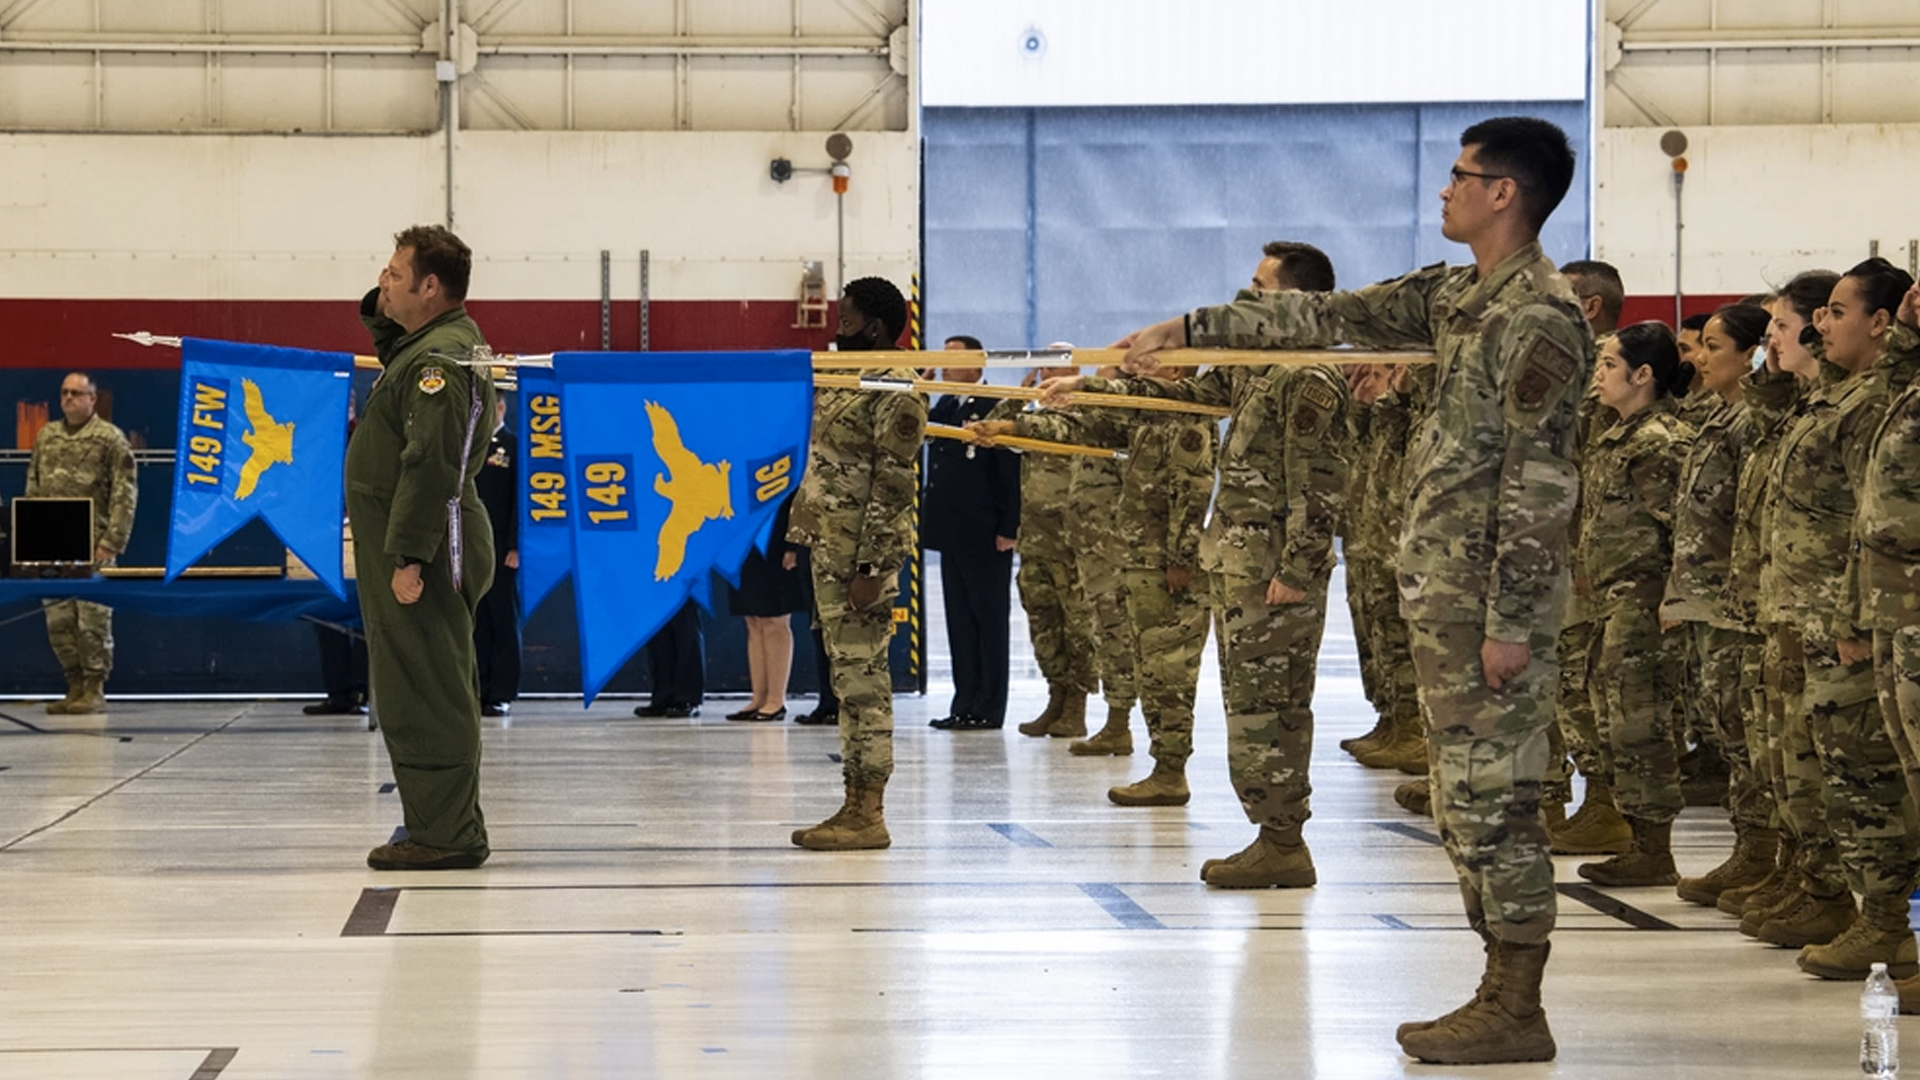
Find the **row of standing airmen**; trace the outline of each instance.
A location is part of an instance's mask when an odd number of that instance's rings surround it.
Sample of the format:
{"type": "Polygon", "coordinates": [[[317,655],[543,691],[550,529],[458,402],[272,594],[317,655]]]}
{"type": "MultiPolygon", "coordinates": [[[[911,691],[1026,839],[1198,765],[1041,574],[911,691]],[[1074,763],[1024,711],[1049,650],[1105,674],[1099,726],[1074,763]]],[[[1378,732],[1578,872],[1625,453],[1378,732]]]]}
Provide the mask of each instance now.
{"type": "MultiPolygon", "coordinates": [[[[1558,640],[1559,704],[1542,806],[1555,853],[1613,857],[1580,866],[1580,875],[1603,887],[1676,886],[1680,897],[1739,916],[1743,934],[1797,950],[1800,968],[1823,979],[1858,980],[1883,961],[1898,981],[1905,1010],[1920,1010],[1920,969],[1907,906],[1920,877],[1920,449],[1920,292],[1907,274],[1876,258],[1839,275],[1817,270],[1672,331],[1657,322],[1618,328],[1624,288],[1614,267],[1588,259],[1562,266],[1599,341],[1596,367],[1580,410],[1580,499],[1572,530],[1568,611],[1558,640]],[[1681,878],[1672,856],[1671,829],[1683,806],[1681,760],[1690,736],[1725,756],[1733,852],[1702,876],[1681,878]],[[1569,816],[1574,770],[1585,779],[1583,803],[1569,816]]],[[[1226,446],[1216,446],[1213,421],[1111,411],[1030,413],[975,429],[1128,448],[1126,464],[1028,455],[1023,463],[1020,589],[1050,704],[1022,733],[1075,738],[1073,754],[1131,754],[1130,709],[1140,702],[1156,764],[1148,777],[1108,792],[1117,805],[1185,805],[1195,686],[1211,615],[1218,633],[1233,785],[1264,842],[1204,867],[1203,880],[1222,888],[1313,884],[1310,860],[1284,858],[1304,817],[1314,675],[1336,531],[1341,535],[1365,694],[1380,716],[1374,730],[1342,745],[1364,763],[1418,774],[1394,794],[1410,811],[1431,813],[1428,746],[1393,560],[1408,496],[1403,459],[1432,385],[1430,368],[1215,369],[1195,378],[1073,380],[1072,386],[1232,406],[1226,446]],[[1106,700],[1107,725],[1086,739],[1085,702],[1096,691],[1106,700]]],[[[1332,267],[1311,247],[1268,244],[1254,288],[1331,291],[1332,267]]]]}
{"type": "MultiPolygon", "coordinates": [[[[1421,711],[1427,716],[1435,817],[1471,926],[1485,944],[1486,971],[1472,1000],[1439,1018],[1402,1024],[1395,1035],[1407,1055],[1452,1064],[1547,1060],[1557,1053],[1540,996],[1557,906],[1539,793],[1547,759],[1554,638],[1563,614],[1567,527],[1577,489],[1575,403],[1593,345],[1574,293],[1541,251],[1537,234],[1572,183],[1573,154],[1563,131],[1537,118],[1501,117],[1468,127],[1441,198],[1442,234],[1474,251],[1473,266],[1435,266],[1353,292],[1336,292],[1326,256],[1297,244],[1261,263],[1274,272],[1224,305],[1200,308],[1127,336],[1127,374],[1051,377],[1040,388],[1049,406],[1082,389],[1184,399],[1227,408],[1228,428],[1216,446],[1208,422],[1167,420],[1165,459],[1181,454],[1196,489],[1210,452],[1218,490],[1205,529],[1193,535],[1200,500],[1159,490],[1148,469],[1123,471],[1112,531],[1095,539],[1111,556],[1093,569],[1141,589],[1105,615],[1110,672],[1132,664],[1134,686],[1112,679],[1112,713],[1143,697],[1156,764],[1144,781],[1115,790],[1116,800],[1183,799],[1195,685],[1209,621],[1218,637],[1234,787],[1258,832],[1244,850],[1203,863],[1201,877],[1216,885],[1311,887],[1318,877],[1302,831],[1310,813],[1311,698],[1349,466],[1344,421],[1353,393],[1339,368],[1226,364],[1181,378],[1162,377],[1154,355],[1176,347],[1433,349],[1432,399],[1407,449],[1406,518],[1395,562],[1421,711]],[[1165,515],[1182,506],[1182,522],[1141,512],[1157,498],[1165,515]]],[[[915,396],[826,390],[817,394],[811,464],[792,511],[799,542],[812,548],[816,601],[839,695],[845,801],[826,821],[793,834],[798,846],[835,851],[888,845],[882,802],[891,769],[891,716],[882,667],[860,671],[881,655],[856,629],[911,549],[911,478],[928,414],[915,396]],[[867,589],[828,595],[836,573],[867,589]],[[848,705],[871,684],[872,708],[848,705]]],[[[1065,635],[1035,648],[1056,691],[1031,730],[1075,732],[1091,682],[1065,635]]],[[[975,423],[982,437],[1075,435],[1119,441],[1112,419],[1047,410],[975,423]]],[[[843,300],[841,334],[870,334],[875,311],[851,283],[843,300]]],[[[1022,582],[1031,607],[1050,585],[1044,539],[1022,582]]],[[[1111,577],[1079,584],[1110,604],[1123,596],[1111,577]]],[[[905,321],[903,307],[876,337],[891,342],[905,321]]],[[[1111,725],[1086,743],[1114,745],[1121,734],[1111,725]]]]}

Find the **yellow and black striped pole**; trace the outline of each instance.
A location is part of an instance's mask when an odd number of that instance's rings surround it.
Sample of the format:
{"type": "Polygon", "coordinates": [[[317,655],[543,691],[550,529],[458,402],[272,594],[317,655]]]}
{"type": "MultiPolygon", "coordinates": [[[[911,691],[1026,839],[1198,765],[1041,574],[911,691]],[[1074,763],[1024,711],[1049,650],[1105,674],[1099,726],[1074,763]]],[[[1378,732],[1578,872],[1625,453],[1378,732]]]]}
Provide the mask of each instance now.
{"type": "MultiPolygon", "coordinates": [[[[921,694],[926,694],[928,679],[927,668],[923,660],[923,590],[925,550],[916,547],[915,558],[909,561],[907,589],[907,620],[909,673],[921,694]]],[[[908,348],[917,351],[924,350],[920,277],[917,272],[911,276],[909,301],[908,348]]],[[[920,533],[920,494],[924,481],[924,457],[919,457],[915,464],[916,482],[911,507],[911,526],[916,539],[920,533]]]]}

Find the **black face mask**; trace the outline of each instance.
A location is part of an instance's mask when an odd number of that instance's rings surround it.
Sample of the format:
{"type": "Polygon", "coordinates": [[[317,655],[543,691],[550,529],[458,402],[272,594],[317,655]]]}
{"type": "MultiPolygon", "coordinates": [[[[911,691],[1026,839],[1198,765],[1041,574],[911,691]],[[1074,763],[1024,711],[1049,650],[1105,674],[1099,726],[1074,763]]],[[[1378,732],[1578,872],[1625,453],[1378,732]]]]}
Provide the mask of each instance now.
{"type": "Polygon", "coordinates": [[[842,352],[865,351],[877,351],[880,347],[877,341],[869,332],[875,324],[871,320],[853,335],[841,334],[834,337],[836,350],[842,352]]]}

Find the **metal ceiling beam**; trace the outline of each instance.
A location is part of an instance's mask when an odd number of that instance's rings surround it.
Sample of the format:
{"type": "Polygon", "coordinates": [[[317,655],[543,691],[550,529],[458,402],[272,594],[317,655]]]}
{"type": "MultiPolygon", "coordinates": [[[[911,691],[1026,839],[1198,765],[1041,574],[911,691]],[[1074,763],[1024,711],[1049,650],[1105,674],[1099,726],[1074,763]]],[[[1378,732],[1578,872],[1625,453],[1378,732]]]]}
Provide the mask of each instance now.
{"type": "Polygon", "coordinates": [[[383,35],[181,34],[88,32],[10,32],[0,36],[0,52],[173,53],[187,54],[242,53],[281,55],[327,54],[385,55],[423,52],[419,36],[383,35]]]}
{"type": "Polygon", "coordinates": [[[492,55],[605,56],[630,56],[885,57],[889,48],[886,38],[844,37],[829,38],[690,36],[616,36],[612,35],[538,36],[526,35],[489,39],[481,37],[478,51],[492,55]]]}
{"type": "MultiPolygon", "coordinates": [[[[185,54],[238,53],[272,55],[415,55],[428,53],[420,38],[399,35],[176,34],[89,32],[17,32],[0,34],[0,52],[168,53],[185,54]]],[[[890,46],[885,38],[845,37],[826,38],[691,36],[627,36],[605,35],[542,36],[480,37],[478,51],[486,55],[519,56],[884,57],[890,46]]]]}
{"type": "Polygon", "coordinates": [[[1638,33],[1626,31],[1619,46],[1625,52],[1687,52],[1733,50],[1768,51],[1835,48],[1920,48],[1920,27],[1862,27],[1825,29],[1667,30],[1638,33]]]}

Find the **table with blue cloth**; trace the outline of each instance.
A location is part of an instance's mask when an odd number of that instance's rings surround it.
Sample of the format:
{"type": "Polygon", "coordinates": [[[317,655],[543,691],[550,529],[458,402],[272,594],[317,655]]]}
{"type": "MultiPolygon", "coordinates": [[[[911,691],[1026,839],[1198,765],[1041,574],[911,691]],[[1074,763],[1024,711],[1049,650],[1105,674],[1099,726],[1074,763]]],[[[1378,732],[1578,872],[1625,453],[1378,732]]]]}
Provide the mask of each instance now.
{"type": "Polygon", "coordinates": [[[121,610],[188,618],[215,617],[261,622],[304,620],[322,623],[348,632],[358,627],[360,617],[354,580],[346,581],[346,597],[337,597],[321,581],[264,577],[183,577],[169,583],[156,578],[96,577],[79,578],[0,578],[0,625],[39,613],[41,600],[86,600],[121,610]]]}

